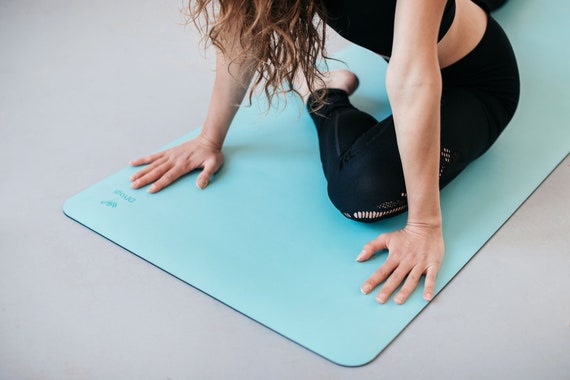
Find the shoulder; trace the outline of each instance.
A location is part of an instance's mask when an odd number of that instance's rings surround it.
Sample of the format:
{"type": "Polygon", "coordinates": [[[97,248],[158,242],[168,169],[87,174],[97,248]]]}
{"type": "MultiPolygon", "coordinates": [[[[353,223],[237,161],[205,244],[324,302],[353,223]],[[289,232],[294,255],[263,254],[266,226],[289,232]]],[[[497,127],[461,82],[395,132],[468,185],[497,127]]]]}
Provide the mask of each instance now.
{"type": "Polygon", "coordinates": [[[398,55],[398,50],[404,49],[416,51],[427,47],[435,49],[437,45],[439,30],[443,14],[448,0],[398,0],[396,3],[396,9],[394,23],[394,30],[393,53],[398,55]]]}

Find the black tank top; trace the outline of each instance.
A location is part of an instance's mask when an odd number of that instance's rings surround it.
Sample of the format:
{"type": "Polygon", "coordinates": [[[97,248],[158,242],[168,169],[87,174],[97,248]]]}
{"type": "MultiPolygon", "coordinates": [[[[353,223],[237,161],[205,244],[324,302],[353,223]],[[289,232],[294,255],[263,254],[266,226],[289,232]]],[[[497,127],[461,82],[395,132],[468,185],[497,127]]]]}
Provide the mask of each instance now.
{"type": "MultiPolygon", "coordinates": [[[[349,41],[385,56],[390,56],[392,52],[396,3],[397,0],[324,0],[325,7],[327,12],[326,20],[328,25],[349,41]]],[[[455,16],[455,0],[447,0],[440,27],[438,41],[442,39],[450,27],[455,16]]]]}

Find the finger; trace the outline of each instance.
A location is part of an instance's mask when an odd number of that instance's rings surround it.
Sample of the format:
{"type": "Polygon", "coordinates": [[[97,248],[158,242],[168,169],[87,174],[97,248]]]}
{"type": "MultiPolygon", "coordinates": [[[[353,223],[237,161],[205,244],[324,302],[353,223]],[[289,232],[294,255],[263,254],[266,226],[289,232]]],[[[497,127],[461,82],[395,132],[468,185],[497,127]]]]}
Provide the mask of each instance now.
{"type": "Polygon", "coordinates": [[[166,160],[157,160],[135,173],[135,174],[131,175],[131,187],[136,188],[138,188],[147,184],[148,182],[143,184],[141,179],[160,166],[165,164],[166,160]]]}
{"type": "Polygon", "coordinates": [[[204,167],[201,173],[197,176],[196,184],[199,189],[204,189],[208,185],[213,174],[219,169],[221,165],[214,160],[209,160],[204,163],[204,167]]]}
{"type": "Polygon", "coordinates": [[[371,292],[374,288],[384,281],[393,271],[397,267],[397,263],[389,259],[385,263],[378,268],[363,284],[361,287],[361,291],[363,294],[367,294],[371,292]]]}
{"type": "Polygon", "coordinates": [[[401,304],[405,302],[409,296],[417,286],[419,282],[422,275],[422,271],[419,267],[415,267],[408,275],[406,279],[402,288],[394,298],[394,303],[401,304]]]}
{"type": "MultiPolygon", "coordinates": [[[[159,180],[159,179],[163,178],[166,173],[172,168],[172,165],[167,162],[165,162],[157,166],[147,173],[142,177],[133,183],[132,185],[138,188],[142,187],[159,180]]],[[[153,193],[157,191],[156,187],[153,189],[154,185],[149,188],[149,192],[153,193]]]]}
{"type": "Polygon", "coordinates": [[[387,249],[388,246],[389,234],[382,234],[378,236],[378,237],[364,245],[363,249],[361,251],[357,257],[356,260],[360,262],[367,260],[374,255],[374,253],[380,250],[387,249]]]}
{"type": "Polygon", "coordinates": [[[171,167],[159,177],[148,190],[149,193],[155,193],[161,190],[166,187],[186,173],[183,169],[177,166],[171,167]]]}
{"type": "Polygon", "coordinates": [[[424,287],[423,298],[427,301],[431,301],[433,298],[433,296],[435,288],[435,283],[438,271],[439,271],[439,267],[436,266],[432,266],[427,269],[425,282],[424,287]]]}
{"type": "Polygon", "coordinates": [[[153,154],[143,157],[135,159],[130,161],[130,165],[133,166],[139,166],[151,163],[162,157],[163,153],[164,152],[160,152],[153,154]]]}
{"type": "Polygon", "coordinates": [[[172,166],[167,160],[163,159],[154,162],[143,169],[140,170],[131,176],[131,186],[133,189],[137,189],[157,180],[160,176],[167,172],[172,166]]]}
{"type": "Polygon", "coordinates": [[[388,278],[385,283],[381,288],[379,292],[376,297],[376,300],[380,303],[384,304],[403,281],[406,276],[410,271],[411,268],[405,267],[401,263],[392,273],[388,278]]]}

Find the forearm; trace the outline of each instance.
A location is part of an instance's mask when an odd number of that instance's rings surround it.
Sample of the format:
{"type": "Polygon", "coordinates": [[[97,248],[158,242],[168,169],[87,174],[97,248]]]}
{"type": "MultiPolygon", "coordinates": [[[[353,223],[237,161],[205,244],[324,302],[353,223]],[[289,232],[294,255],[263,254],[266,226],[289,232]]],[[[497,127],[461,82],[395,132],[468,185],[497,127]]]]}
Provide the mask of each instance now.
{"type": "Polygon", "coordinates": [[[242,101],[247,91],[253,75],[251,68],[250,62],[232,62],[231,59],[218,51],[216,58],[216,73],[208,110],[205,121],[202,127],[201,135],[218,148],[222,146],[232,121],[239,108],[242,101]]]}
{"type": "Polygon", "coordinates": [[[357,260],[362,261],[371,257],[379,250],[385,249],[389,251],[388,258],[364,284],[362,290],[366,293],[379,284],[385,282],[376,297],[381,304],[403,283],[393,300],[399,304],[403,303],[418,284],[419,279],[425,274],[424,299],[431,300],[435,290],[435,280],[443,259],[444,247],[441,225],[441,214],[439,198],[440,118],[440,108],[442,85],[438,54],[438,31],[447,0],[418,1],[414,0],[397,0],[392,54],[386,78],[386,85],[392,108],[398,146],[404,174],[408,204],[408,222],[405,228],[395,232],[382,234],[365,245],[357,260]]]}
{"type": "Polygon", "coordinates": [[[392,107],[396,133],[403,169],[407,192],[408,208],[408,224],[441,225],[441,217],[439,194],[440,125],[441,78],[438,65],[435,61],[432,65],[424,65],[420,68],[414,67],[404,67],[404,72],[389,74],[387,80],[389,94],[392,107]]]}

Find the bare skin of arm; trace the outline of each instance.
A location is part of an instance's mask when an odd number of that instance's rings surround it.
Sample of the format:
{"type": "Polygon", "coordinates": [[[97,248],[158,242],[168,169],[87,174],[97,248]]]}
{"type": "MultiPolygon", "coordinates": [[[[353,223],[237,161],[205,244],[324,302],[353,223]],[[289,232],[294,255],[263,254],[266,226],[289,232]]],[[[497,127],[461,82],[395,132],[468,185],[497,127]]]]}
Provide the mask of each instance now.
{"type": "Polygon", "coordinates": [[[397,2],[393,51],[386,77],[387,89],[392,108],[398,144],[404,172],[409,210],[407,224],[402,230],[383,234],[365,245],[358,257],[358,261],[368,260],[377,251],[388,249],[388,259],[366,280],[361,289],[366,295],[383,283],[376,297],[378,302],[385,303],[402,283],[402,287],[393,298],[397,304],[403,303],[417,286],[422,276],[426,275],[423,294],[424,300],[432,300],[436,278],[444,256],[444,247],[439,196],[440,116],[440,103],[442,87],[440,68],[449,65],[470,51],[478,42],[484,31],[484,22],[479,22],[484,15],[480,9],[474,9],[464,0],[457,0],[456,21],[438,46],[437,38],[441,19],[446,0],[421,1],[401,0],[397,2]],[[477,21],[462,22],[468,19],[477,21]]]}
{"type": "Polygon", "coordinates": [[[206,118],[199,135],[193,139],[167,150],[133,160],[130,164],[134,166],[148,165],[131,176],[131,187],[137,189],[152,183],[148,190],[151,193],[158,192],[182,176],[196,169],[203,169],[196,179],[196,184],[201,190],[207,186],[212,176],[223,164],[222,146],[232,121],[245,95],[252,78],[252,73],[247,62],[242,64],[234,63],[219,51],[216,57],[216,74],[209,107],[206,118]]]}

